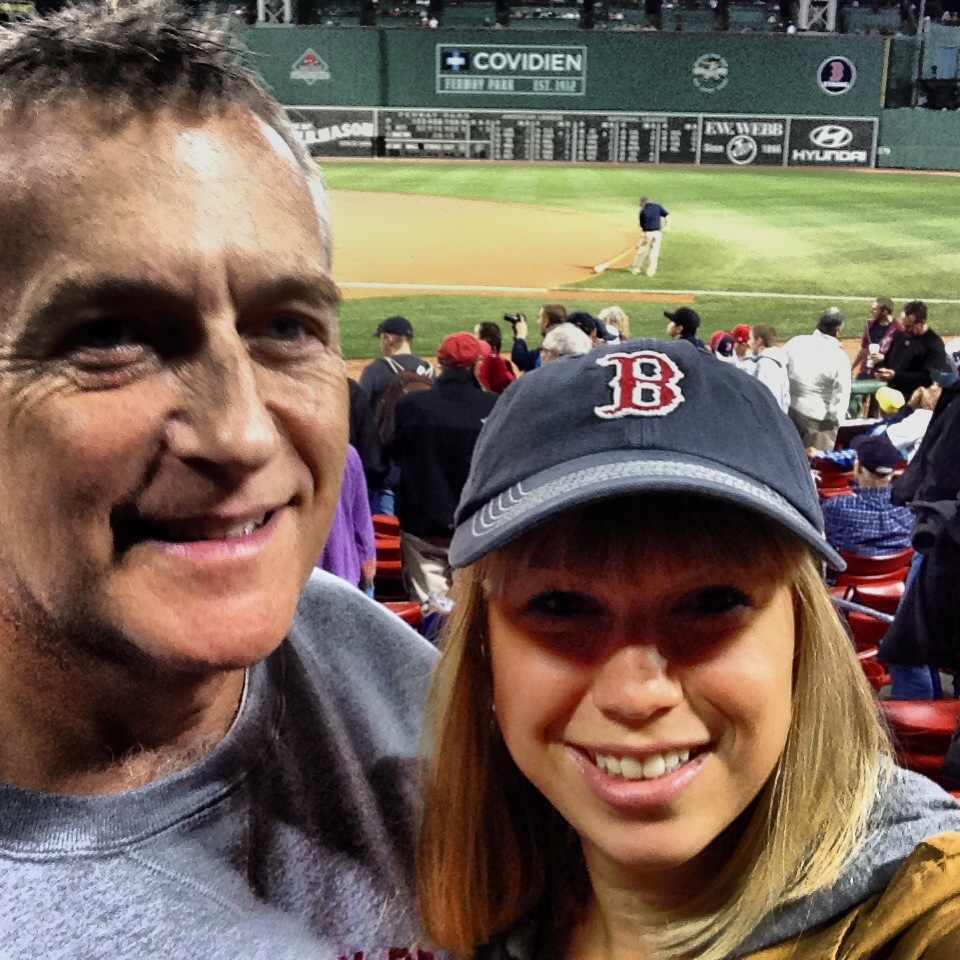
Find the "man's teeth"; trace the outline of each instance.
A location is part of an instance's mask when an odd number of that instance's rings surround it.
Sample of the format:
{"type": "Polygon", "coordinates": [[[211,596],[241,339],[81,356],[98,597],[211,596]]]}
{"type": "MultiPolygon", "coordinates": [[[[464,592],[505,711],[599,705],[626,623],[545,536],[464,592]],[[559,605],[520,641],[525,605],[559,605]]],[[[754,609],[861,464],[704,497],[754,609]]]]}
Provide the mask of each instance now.
{"type": "Polygon", "coordinates": [[[654,779],[663,776],[689,761],[691,751],[683,750],[651,755],[641,761],[632,757],[618,757],[611,755],[596,755],[594,762],[600,769],[611,775],[631,780],[654,779]]]}
{"type": "Polygon", "coordinates": [[[248,535],[254,532],[265,524],[268,515],[264,514],[257,518],[228,526],[199,522],[170,523],[164,526],[171,540],[183,542],[229,539],[248,535]]]}

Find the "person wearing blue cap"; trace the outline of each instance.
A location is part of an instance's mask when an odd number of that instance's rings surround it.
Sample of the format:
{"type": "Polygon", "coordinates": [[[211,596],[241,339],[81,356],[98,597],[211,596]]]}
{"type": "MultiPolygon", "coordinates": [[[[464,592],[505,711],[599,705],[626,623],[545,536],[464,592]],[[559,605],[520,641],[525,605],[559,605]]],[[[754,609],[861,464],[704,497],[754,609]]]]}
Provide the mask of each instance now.
{"type": "Polygon", "coordinates": [[[853,466],[855,485],[850,494],[830,498],[822,503],[827,539],[835,548],[864,556],[873,556],[894,553],[909,547],[915,516],[909,508],[891,503],[891,482],[895,468],[903,462],[900,451],[885,434],[862,434],[850,441],[855,457],[853,466]]]}
{"type": "Polygon", "coordinates": [[[641,339],[562,359],[512,386],[499,400],[482,431],[457,513],[450,551],[457,594],[432,692],[419,864],[419,903],[427,932],[434,943],[478,960],[748,958],[807,960],[950,956],[956,942],[960,851],[960,807],[926,779],[897,769],[873,697],[823,583],[821,564],[845,566],[823,535],[822,517],[800,438],[766,387],[687,342],[641,339]]]}

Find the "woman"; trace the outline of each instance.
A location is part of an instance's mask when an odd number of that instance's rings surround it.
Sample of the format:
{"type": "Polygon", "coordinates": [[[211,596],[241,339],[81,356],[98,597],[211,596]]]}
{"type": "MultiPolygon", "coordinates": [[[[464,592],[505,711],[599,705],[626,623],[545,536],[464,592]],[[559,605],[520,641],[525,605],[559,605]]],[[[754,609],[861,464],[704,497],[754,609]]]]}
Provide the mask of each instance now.
{"type": "Polygon", "coordinates": [[[601,310],[598,315],[601,320],[609,327],[614,328],[619,334],[619,338],[621,342],[628,340],[630,336],[629,325],[629,318],[623,309],[616,305],[612,305],[601,310]]]}
{"type": "Polygon", "coordinates": [[[821,564],[844,565],[822,537],[822,517],[799,439],[765,387],[685,342],[638,340],[560,361],[521,381],[494,409],[479,440],[450,551],[459,591],[434,689],[419,867],[422,915],[436,943],[485,960],[649,960],[653,958],[843,960],[955,956],[959,909],[960,812],[951,797],[922,778],[897,771],[867,684],[822,584],[821,564]],[[908,931],[917,951],[897,952],[908,931]]]}
{"type": "Polygon", "coordinates": [[[485,390],[500,394],[516,379],[516,374],[510,361],[501,355],[502,340],[500,327],[496,323],[487,321],[475,325],[474,334],[482,343],[488,345],[489,349],[485,354],[476,376],[485,390]]]}
{"type": "Polygon", "coordinates": [[[904,329],[900,321],[893,318],[893,301],[887,297],[877,297],[872,306],[870,314],[865,324],[860,343],[860,349],[852,364],[852,371],[856,373],[858,366],[861,371],[855,375],[857,379],[872,379],[874,368],[883,360],[896,333],[904,329]]]}

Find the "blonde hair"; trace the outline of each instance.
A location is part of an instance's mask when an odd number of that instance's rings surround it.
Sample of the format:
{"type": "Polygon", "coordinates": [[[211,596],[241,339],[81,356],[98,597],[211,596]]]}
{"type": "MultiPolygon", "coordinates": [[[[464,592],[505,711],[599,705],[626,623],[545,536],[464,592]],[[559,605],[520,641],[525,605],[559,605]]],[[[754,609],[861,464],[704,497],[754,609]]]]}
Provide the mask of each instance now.
{"type": "Polygon", "coordinates": [[[545,935],[557,939],[559,956],[590,895],[577,835],[514,765],[502,740],[492,709],[492,683],[487,651],[487,601],[539,551],[548,550],[558,563],[587,563],[602,577],[621,569],[643,570],[641,560],[683,542],[709,562],[734,555],[756,569],[778,569],[793,590],[796,630],[795,674],[791,724],[783,752],[770,779],[738,822],[728,860],[705,890],[681,908],[651,913],[650,935],[643,946],[658,957],[698,956],[699,960],[721,960],[773,909],[831,885],[865,839],[870,811],[889,771],[891,750],[869,687],[824,586],[816,559],[802,542],[772,522],[740,508],[695,496],[650,495],[597,504],[571,510],[456,574],[456,601],[430,698],[424,760],[424,811],[418,855],[418,890],[424,927],[433,941],[464,955],[534,910],[545,935]]]}
{"type": "Polygon", "coordinates": [[[629,327],[629,317],[619,306],[613,305],[600,311],[598,316],[605,324],[609,324],[613,326],[621,333],[624,338],[629,339],[630,334],[629,327]]]}

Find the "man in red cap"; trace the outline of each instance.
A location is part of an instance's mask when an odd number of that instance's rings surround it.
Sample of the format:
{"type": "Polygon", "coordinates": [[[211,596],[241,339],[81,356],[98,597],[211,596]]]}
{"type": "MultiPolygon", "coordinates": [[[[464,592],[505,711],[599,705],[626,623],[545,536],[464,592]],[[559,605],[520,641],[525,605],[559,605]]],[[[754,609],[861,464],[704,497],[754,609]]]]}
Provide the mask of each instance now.
{"type": "Polygon", "coordinates": [[[411,594],[427,609],[431,604],[441,607],[450,587],[450,571],[447,554],[453,530],[453,516],[468,474],[474,446],[482,425],[495,403],[498,396],[483,390],[475,374],[483,357],[483,344],[470,333],[460,332],[447,335],[438,348],[437,358],[441,371],[433,388],[408,394],[396,406],[396,431],[390,452],[400,469],[397,505],[405,577],[411,594]]]}

